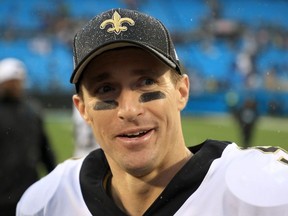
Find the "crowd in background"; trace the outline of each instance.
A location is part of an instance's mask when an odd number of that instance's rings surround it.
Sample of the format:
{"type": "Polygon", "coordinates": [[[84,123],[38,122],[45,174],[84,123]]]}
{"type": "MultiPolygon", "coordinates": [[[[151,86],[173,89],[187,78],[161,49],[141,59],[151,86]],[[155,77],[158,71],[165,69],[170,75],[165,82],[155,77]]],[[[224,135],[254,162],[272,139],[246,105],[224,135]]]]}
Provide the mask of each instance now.
{"type": "MultiPolygon", "coordinates": [[[[177,28],[184,15],[188,21],[190,15],[175,9],[175,5],[184,8],[188,2],[170,0],[163,4],[148,0],[115,0],[106,3],[88,0],[82,5],[77,4],[72,0],[65,0],[55,2],[50,1],[34,4],[28,12],[32,13],[37,22],[34,26],[28,24],[20,26],[19,19],[15,14],[23,9],[17,1],[9,4],[16,13],[11,14],[1,25],[0,44],[13,47],[13,42],[18,47],[23,45],[17,44],[17,40],[25,40],[24,44],[26,56],[18,52],[15,57],[23,57],[31,72],[31,79],[27,82],[30,89],[44,92],[51,91],[72,91],[72,87],[67,81],[72,69],[72,52],[71,48],[74,33],[81,25],[99,11],[109,7],[118,6],[141,10],[152,14],[158,12],[159,17],[164,23],[169,21],[173,38],[178,49],[178,53],[183,66],[190,75],[192,84],[191,95],[208,92],[220,92],[249,90],[257,90],[287,92],[288,88],[288,27],[278,23],[265,21],[265,12],[259,15],[255,14],[255,18],[250,21],[230,18],[225,15],[225,10],[233,4],[233,0],[212,0],[189,2],[189,4],[201,5],[207,9],[203,11],[199,10],[198,19],[194,20],[195,14],[191,14],[191,22],[197,22],[195,26],[185,28],[181,27],[177,28]],[[164,19],[163,14],[168,17],[168,21],[164,19]],[[35,61],[35,57],[40,59],[35,61]]],[[[267,4],[266,12],[270,13],[268,4],[284,4],[288,9],[288,4],[281,0],[275,1],[264,0],[260,1],[254,0],[250,2],[243,1],[234,13],[245,16],[244,12],[248,10],[247,4],[255,3],[261,6],[267,4]]],[[[0,58],[6,57],[4,51],[0,58]]],[[[276,16],[285,16],[284,13],[276,16]]],[[[269,98],[269,103],[273,103],[269,98]]]]}

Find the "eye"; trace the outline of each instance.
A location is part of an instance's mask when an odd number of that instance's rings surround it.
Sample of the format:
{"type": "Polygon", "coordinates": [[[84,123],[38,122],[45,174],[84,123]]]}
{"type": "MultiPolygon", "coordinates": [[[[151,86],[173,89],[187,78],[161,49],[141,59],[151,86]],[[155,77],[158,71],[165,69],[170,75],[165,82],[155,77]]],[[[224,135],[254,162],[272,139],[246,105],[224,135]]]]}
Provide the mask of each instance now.
{"type": "Polygon", "coordinates": [[[114,88],[108,85],[103,85],[105,86],[102,86],[97,89],[97,93],[99,94],[103,94],[108,93],[114,90],[114,88]]]}
{"type": "Polygon", "coordinates": [[[154,79],[148,78],[146,78],[142,80],[140,84],[142,86],[150,86],[156,83],[154,79]]]}

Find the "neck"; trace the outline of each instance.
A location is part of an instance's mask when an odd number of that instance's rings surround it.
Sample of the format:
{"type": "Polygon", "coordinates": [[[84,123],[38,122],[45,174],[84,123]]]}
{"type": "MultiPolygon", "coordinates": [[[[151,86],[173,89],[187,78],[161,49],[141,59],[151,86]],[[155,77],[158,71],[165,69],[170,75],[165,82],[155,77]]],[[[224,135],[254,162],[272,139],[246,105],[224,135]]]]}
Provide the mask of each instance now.
{"type": "Polygon", "coordinates": [[[110,194],[112,198],[116,204],[121,210],[129,215],[143,215],[144,213],[152,204],[163,191],[168,184],[175,175],[184,165],[188,161],[193,154],[187,149],[184,157],[172,166],[168,167],[163,166],[165,167],[155,170],[147,175],[139,177],[136,177],[127,173],[120,173],[114,172],[111,181],[110,194]]]}

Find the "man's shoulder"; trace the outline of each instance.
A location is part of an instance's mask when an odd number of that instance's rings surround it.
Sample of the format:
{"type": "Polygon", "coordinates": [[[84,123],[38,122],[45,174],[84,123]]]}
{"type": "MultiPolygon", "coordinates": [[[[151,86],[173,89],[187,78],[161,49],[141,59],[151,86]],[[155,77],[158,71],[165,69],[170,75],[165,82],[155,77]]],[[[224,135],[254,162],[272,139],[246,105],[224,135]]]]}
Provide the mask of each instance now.
{"type": "Polygon", "coordinates": [[[267,207],[276,206],[280,207],[283,205],[288,209],[288,196],[287,198],[288,190],[288,153],[284,150],[278,147],[272,146],[260,146],[244,149],[233,143],[225,147],[221,156],[215,162],[210,170],[212,174],[216,172],[220,174],[219,178],[223,180],[226,190],[225,194],[231,197],[227,200],[234,200],[234,205],[236,201],[238,206],[244,206],[244,204],[254,208],[258,206],[267,207]]]}
{"type": "MultiPolygon", "coordinates": [[[[287,160],[288,156],[285,151],[275,147],[259,147],[244,149],[233,143],[226,146],[224,145],[219,149],[223,149],[221,156],[215,159],[211,165],[204,179],[198,189],[188,198],[184,204],[175,215],[213,215],[217,216],[230,215],[255,215],[255,212],[260,213],[256,215],[269,215],[278,216],[287,215],[288,207],[288,169],[287,160]],[[205,208],[209,202],[210,208],[205,208]]],[[[215,145],[222,145],[221,142],[214,142],[215,145]]]]}
{"type": "Polygon", "coordinates": [[[26,190],[18,204],[17,209],[17,215],[36,215],[52,203],[54,203],[58,200],[60,200],[65,197],[69,193],[73,193],[76,197],[81,195],[79,180],[79,171],[83,162],[83,159],[69,159],[60,164],[50,173],[35,183],[26,190]]]}
{"type": "Polygon", "coordinates": [[[233,143],[230,141],[224,141],[209,139],[208,139],[203,142],[197,145],[191,146],[190,145],[189,150],[193,153],[201,152],[206,155],[207,154],[213,154],[213,155],[217,154],[219,158],[220,155],[221,156],[225,148],[231,144],[233,143]]]}
{"type": "MultiPolygon", "coordinates": [[[[239,147],[237,144],[233,143],[227,147],[223,153],[223,157],[230,158],[231,162],[233,162],[236,164],[240,164],[249,163],[254,164],[256,161],[256,164],[260,164],[264,166],[265,166],[270,163],[275,163],[282,166],[283,165],[288,165],[288,155],[287,151],[279,147],[275,146],[258,146],[246,148],[239,147]]],[[[245,167],[249,169],[249,166],[245,167]]]]}
{"type": "Polygon", "coordinates": [[[227,187],[227,195],[230,201],[240,206],[253,206],[254,208],[262,206],[260,209],[288,207],[288,200],[287,196],[288,192],[288,154],[282,149],[275,147],[266,147],[255,147],[243,150],[233,150],[237,152],[234,158],[230,160],[230,164],[227,168],[225,175],[225,180],[227,187]]]}

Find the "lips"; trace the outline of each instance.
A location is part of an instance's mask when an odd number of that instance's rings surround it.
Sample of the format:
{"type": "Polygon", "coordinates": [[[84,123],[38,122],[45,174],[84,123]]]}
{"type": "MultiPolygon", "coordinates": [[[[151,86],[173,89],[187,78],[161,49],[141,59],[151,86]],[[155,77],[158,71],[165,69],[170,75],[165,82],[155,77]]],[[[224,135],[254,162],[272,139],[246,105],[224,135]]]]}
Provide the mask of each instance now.
{"type": "Polygon", "coordinates": [[[149,130],[143,130],[131,133],[132,132],[128,133],[124,133],[119,135],[119,137],[132,138],[136,138],[141,137],[145,135],[151,131],[151,129],[149,130]]]}
{"type": "Polygon", "coordinates": [[[132,151],[140,151],[151,145],[148,144],[153,143],[153,136],[155,129],[153,128],[135,128],[131,129],[123,130],[116,136],[115,144],[124,148],[127,150],[132,151]]]}

